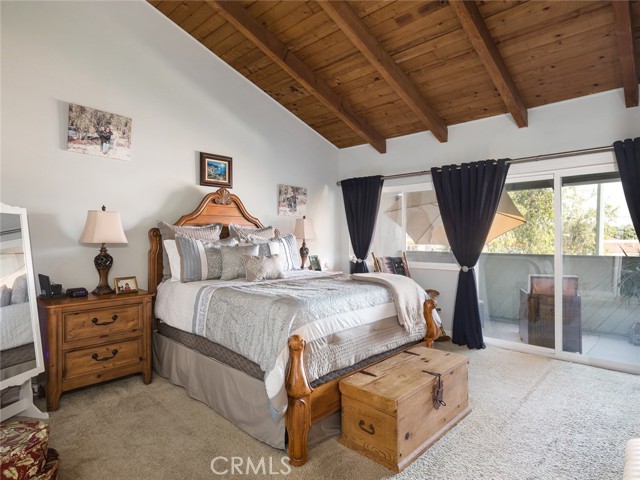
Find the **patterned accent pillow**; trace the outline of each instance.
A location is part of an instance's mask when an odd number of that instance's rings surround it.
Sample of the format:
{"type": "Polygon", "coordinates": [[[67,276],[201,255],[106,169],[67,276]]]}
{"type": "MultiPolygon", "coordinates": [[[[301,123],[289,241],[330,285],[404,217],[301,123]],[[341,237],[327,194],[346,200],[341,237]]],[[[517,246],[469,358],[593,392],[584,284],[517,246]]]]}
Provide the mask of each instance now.
{"type": "Polygon", "coordinates": [[[180,281],[184,283],[189,282],[222,278],[222,256],[221,249],[223,245],[231,247],[238,244],[236,239],[226,239],[222,241],[216,241],[212,242],[191,238],[183,235],[177,234],[175,240],[180,259],[180,281]]]}
{"type": "Polygon", "coordinates": [[[257,245],[241,245],[234,247],[221,247],[222,259],[222,269],[221,280],[232,280],[238,278],[245,277],[246,273],[242,259],[242,255],[246,255],[257,256],[259,250],[257,245]]]}
{"type": "Polygon", "coordinates": [[[295,236],[293,234],[290,234],[279,237],[275,237],[270,240],[280,245],[280,250],[279,254],[285,271],[300,269],[301,261],[299,255],[295,236]]]}
{"type": "Polygon", "coordinates": [[[274,237],[275,233],[274,228],[271,226],[260,228],[246,226],[232,223],[230,223],[228,227],[230,236],[236,238],[240,242],[244,242],[248,241],[248,236],[251,235],[266,239],[274,237]]]}
{"type": "MultiPolygon", "coordinates": [[[[158,221],[157,226],[162,237],[162,241],[169,240],[174,240],[176,234],[184,235],[193,238],[212,241],[219,240],[223,225],[222,223],[217,223],[201,226],[176,226],[163,221],[158,221]]],[[[163,249],[163,279],[171,278],[171,273],[169,261],[166,253],[163,249]]]]}
{"type": "Polygon", "coordinates": [[[259,251],[258,255],[261,256],[280,254],[281,249],[280,247],[280,243],[271,239],[266,239],[252,234],[247,236],[247,241],[252,244],[259,246],[259,251]]]}
{"type": "Polygon", "coordinates": [[[242,259],[245,267],[247,281],[258,281],[268,279],[277,279],[285,277],[282,262],[278,254],[262,256],[256,256],[242,255],[242,259]]]}
{"type": "Polygon", "coordinates": [[[388,273],[409,276],[407,267],[405,264],[403,257],[377,257],[378,265],[382,273],[388,273]]]}

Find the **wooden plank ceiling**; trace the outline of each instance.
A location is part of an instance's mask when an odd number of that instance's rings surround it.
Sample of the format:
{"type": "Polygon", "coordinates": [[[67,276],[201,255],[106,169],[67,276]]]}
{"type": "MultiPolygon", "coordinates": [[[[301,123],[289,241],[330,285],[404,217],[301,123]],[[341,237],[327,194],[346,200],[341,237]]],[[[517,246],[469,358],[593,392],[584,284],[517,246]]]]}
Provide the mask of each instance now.
{"type": "Polygon", "coordinates": [[[386,139],[428,130],[441,142],[448,141],[448,125],[509,113],[514,120],[514,129],[526,127],[529,108],[623,87],[626,107],[637,107],[640,57],[640,1],[522,1],[518,0],[468,1],[383,1],[371,0],[339,2],[285,0],[203,1],[148,0],[158,10],[338,148],[369,144],[381,153],[386,152],[386,139]]]}

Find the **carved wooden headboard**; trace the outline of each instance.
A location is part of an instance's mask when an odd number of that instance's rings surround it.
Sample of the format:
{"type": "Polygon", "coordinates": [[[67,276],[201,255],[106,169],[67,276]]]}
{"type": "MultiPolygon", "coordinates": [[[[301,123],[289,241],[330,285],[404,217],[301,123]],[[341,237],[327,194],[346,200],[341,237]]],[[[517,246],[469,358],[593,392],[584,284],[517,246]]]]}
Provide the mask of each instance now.
{"type": "MultiPolygon", "coordinates": [[[[248,213],[240,199],[225,188],[221,188],[215,192],[206,195],[194,211],[184,215],[173,224],[178,225],[205,225],[215,223],[220,223],[224,225],[221,238],[229,236],[228,229],[229,223],[259,227],[264,227],[259,220],[248,213]]],[[[148,233],[150,246],[148,254],[148,290],[153,293],[157,292],[157,287],[163,278],[163,256],[161,236],[158,228],[151,228],[148,233]]]]}

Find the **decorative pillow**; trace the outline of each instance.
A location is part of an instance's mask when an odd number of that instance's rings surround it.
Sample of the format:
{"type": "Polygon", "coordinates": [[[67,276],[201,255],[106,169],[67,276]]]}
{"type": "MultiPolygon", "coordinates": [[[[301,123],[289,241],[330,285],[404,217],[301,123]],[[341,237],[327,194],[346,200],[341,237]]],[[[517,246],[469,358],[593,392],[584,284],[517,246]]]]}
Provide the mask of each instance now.
{"type": "Polygon", "coordinates": [[[14,281],[11,291],[11,304],[16,304],[28,302],[28,291],[26,273],[17,277],[14,281]]]}
{"type": "Polygon", "coordinates": [[[236,238],[240,242],[247,241],[249,235],[251,235],[262,238],[267,239],[274,237],[275,233],[274,228],[270,226],[262,228],[251,227],[230,223],[228,227],[230,236],[236,238]]]}
{"type": "Polygon", "coordinates": [[[300,269],[301,261],[299,255],[295,236],[293,234],[289,234],[279,237],[274,237],[269,241],[278,243],[280,246],[280,250],[279,254],[285,271],[300,269]]]}
{"type": "Polygon", "coordinates": [[[280,248],[280,243],[275,241],[272,239],[266,239],[252,234],[247,236],[247,241],[252,244],[259,246],[259,251],[258,255],[263,256],[279,254],[281,249],[280,248]]]}
{"type": "Polygon", "coordinates": [[[0,287],[0,307],[3,307],[11,304],[11,297],[12,289],[10,288],[6,285],[2,285],[2,287],[0,287]]]}
{"type": "Polygon", "coordinates": [[[256,281],[268,279],[273,279],[284,278],[285,276],[282,262],[278,253],[273,255],[259,256],[242,255],[242,259],[245,267],[247,281],[256,281]]]}
{"type": "Polygon", "coordinates": [[[220,241],[211,242],[192,238],[178,234],[175,241],[180,260],[180,282],[188,282],[221,278],[222,272],[222,258],[221,249],[223,245],[231,247],[235,246],[238,242],[235,238],[231,238],[220,241]]]}
{"type": "MultiPolygon", "coordinates": [[[[176,226],[163,221],[158,221],[157,225],[162,237],[162,241],[175,239],[175,235],[179,234],[194,238],[213,241],[220,239],[220,235],[222,231],[223,224],[217,223],[201,226],[176,226]]],[[[163,279],[171,277],[170,265],[165,251],[163,251],[163,279]]]]}
{"type": "Polygon", "coordinates": [[[222,269],[221,280],[231,280],[246,276],[243,260],[242,262],[242,255],[246,255],[257,256],[258,252],[258,246],[254,245],[249,245],[241,246],[242,245],[234,247],[221,247],[222,259],[222,269]]]}

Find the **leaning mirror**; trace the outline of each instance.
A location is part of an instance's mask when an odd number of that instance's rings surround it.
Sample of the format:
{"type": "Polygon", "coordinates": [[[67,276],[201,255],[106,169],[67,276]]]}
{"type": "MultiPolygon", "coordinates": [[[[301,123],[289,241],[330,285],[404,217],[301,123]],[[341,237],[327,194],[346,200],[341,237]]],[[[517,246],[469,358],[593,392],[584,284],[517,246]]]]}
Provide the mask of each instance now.
{"type": "Polygon", "coordinates": [[[0,203],[0,397],[1,403],[0,416],[2,420],[17,414],[40,418],[47,416],[34,407],[30,380],[44,370],[44,366],[39,327],[35,286],[26,209],[7,205],[0,203]]]}

